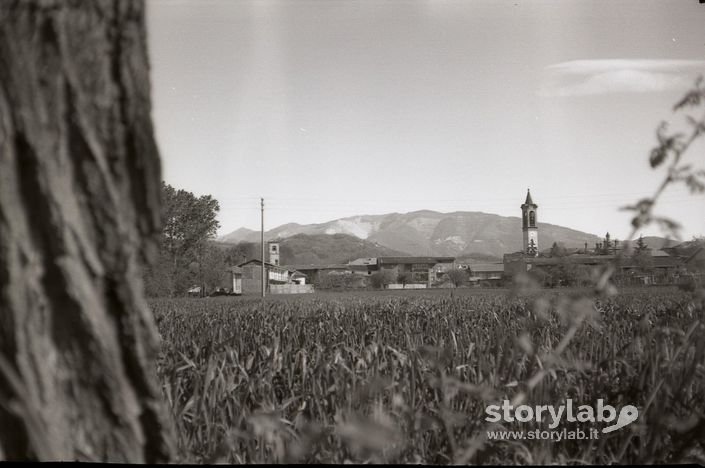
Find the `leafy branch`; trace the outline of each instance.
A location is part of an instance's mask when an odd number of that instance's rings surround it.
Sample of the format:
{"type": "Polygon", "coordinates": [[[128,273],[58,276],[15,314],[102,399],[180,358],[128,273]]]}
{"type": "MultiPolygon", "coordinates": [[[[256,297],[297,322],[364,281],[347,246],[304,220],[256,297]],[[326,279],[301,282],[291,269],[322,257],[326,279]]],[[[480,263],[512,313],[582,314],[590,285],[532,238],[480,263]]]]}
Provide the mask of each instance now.
{"type": "MultiPolygon", "coordinates": [[[[676,183],[684,183],[689,189],[691,193],[705,193],[705,169],[694,168],[692,164],[686,163],[681,164],[684,155],[698,138],[705,134],[705,111],[702,115],[699,119],[689,114],[685,116],[686,123],[691,127],[690,134],[668,132],[668,122],[661,122],[656,131],[657,145],[650,153],[649,160],[651,167],[655,169],[667,163],[666,174],[651,197],[641,199],[634,205],[623,207],[625,211],[633,211],[635,214],[631,221],[632,229],[626,240],[632,241],[640,229],[652,223],[656,223],[671,236],[679,238],[679,231],[681,227],[679,223],[667,217],[655,216],[653,210],[658,200],[669,186],[676,183]]],[[[684,97],[675,104],[673,108],[674,112],[705,106],[705,81],[701,75],[695,82],[694,87],[686,93],[684,97]]],[[[616,269],[613,263],[607,266],[598,279],[596,286],[596,292],[601,293],[609,292],[615,290],[609,280],[616,269]]],[[[625,254],[622,250],[614,261],[619,262],[625,254]]]]}
{"type": "MultiPolygon", "coordinates": [[[[665,163],[669,162],[665,175],[655,192],[651,197],[639,200],[635,205],[624,207],[624,210],[636,212],[631,222],[632,230],[628,240],[633,240],[638,230],[651,223],[655,222],[668,232],[678,237],[679,224],[668,218],[654,216],[653,209],[657,201],[668,186],[678,182],[684,183],[689,189],[691,193],[705,193],[705,169],[695,169],[692,164],[681,164],[684,155],[696,140],[705,133],[705,112],[698,120],[691,115],[685,115],[685,121],[692,128],[688,135],[680,132],[668,134],[668,123],[662,122],[657,129],[656,134],[658,144],[650,153],[649,162],[652,168],[657,168],[665,163]]],[[[705,103],[705,83],[702,76],[696,80],[694,87],[674,106],[673,111],[677,112],[692,108],[697,108],[705,103]]]]}

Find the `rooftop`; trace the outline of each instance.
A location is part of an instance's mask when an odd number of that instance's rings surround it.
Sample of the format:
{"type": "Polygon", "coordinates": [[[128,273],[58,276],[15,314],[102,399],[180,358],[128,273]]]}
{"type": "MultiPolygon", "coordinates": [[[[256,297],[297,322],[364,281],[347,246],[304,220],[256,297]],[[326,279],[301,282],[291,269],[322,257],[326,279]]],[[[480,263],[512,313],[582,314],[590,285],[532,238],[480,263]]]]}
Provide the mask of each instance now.
{"type": "Polygon", "coordinates": [[[537,206],[533,201],[530,193],[530,189],[527,189],[527,194],[526,199],[524,205],[532,205],[537,206]]]}
{"type": "Polygon", "coordinates": [[[470,270],[474,273],[485,272],[504,272],[504,263],[492,263],[490,264],[475,264],[469,265],[470,270]]]}
{"type": "Polygon", "coordinates": [[[657,249],[659,250],[651,250],[650,253],[652,257],[671,257],[671,255],[665,251],[663,250],[657,249]]]}
{"type": "Polygon", "coordinates": [[[355,260],[349,262],[349,265],[354,265],[358,266],[365,265],[376,265],[377,263],[377,258],[371,257],[373,258],[359,258],[355,260]]]}
{"type": "Polygon", "coordinates": [[[452,257],[411,256],[401,256],[397,257],[378,257],[378,264],[430,264],[434,265],[438,263],[453,263],[456,258],[452,257]]]}
{"type": "MultiPolygon", "coordinates": [[[[260,265],[262,264],[261,260],[257,259],[252,259],[237,265],[241,268],[247,265],[252,264],[260,265]]],[[[284,271],[288,270],[286,269],[288,268],[277,265],[272,264],[268,262],[265,262],[265,266],[272,269],[276,269],[284,271]]]]}
{"type": "Polygon", "coordinates": [[[349,268],[349,265],[345,264],[299,264],[295,265],[288,265],[284,268],[291,270],[301,271],[322,270],[344,270],[349,268]]]}
{"type": "MultiPolygon", "coordinates": [[[[615,260],[616,255],[573,255],[564,257],[523,257],[524,261],[536,265],[551,265],[563,263],[570,264],[597,265],[602,264],[606,264],[615,260]]],[[[683,264],[683,260],[679,257],[669,256],[657,256],[653,258],[653,267],[675,267],[683,264]]],[[[636,267],[636,262],[629,257],[626,257],[621,260],[621,265],[623,268],[636,267]]],[[[521,257],[512,255],[508,256],[508,260],[517,259],[521,257]]]]}

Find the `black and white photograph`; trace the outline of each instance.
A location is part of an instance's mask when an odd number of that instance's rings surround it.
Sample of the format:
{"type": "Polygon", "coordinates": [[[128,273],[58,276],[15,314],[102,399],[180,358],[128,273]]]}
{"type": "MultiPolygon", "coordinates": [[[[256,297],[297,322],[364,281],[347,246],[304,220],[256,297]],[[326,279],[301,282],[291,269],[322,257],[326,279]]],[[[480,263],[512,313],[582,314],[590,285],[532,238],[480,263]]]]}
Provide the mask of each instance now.
{"type": "Polygon", "coordinates": [[[0,461],[81,462],[144,464],[675,465],[705,465],[705,0],[0,0],[0,461]]]}

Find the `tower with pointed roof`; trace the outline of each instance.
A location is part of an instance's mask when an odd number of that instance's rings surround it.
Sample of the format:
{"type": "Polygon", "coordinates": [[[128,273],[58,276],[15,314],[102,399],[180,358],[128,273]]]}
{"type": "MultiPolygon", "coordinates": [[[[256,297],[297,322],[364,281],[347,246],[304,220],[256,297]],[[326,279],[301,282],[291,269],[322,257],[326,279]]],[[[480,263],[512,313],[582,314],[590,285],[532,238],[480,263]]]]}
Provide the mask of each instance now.
{"type": "Polygon", "coordinates": [[[524,253],[533,256],[537,256],[539,251],[537,219],[537,210],[538,206],[533,201],[529,190],[527,190],[527,194],[525,202],[521,205],[522,215],[523,247],[524,253]]]}

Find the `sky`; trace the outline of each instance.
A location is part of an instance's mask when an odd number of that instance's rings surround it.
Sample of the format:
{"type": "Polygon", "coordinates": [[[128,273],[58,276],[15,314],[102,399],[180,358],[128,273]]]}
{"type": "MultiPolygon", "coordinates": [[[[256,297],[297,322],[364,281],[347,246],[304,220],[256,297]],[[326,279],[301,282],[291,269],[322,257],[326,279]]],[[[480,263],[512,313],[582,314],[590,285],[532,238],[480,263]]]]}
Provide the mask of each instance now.
{"type": "MultiPolygon", "coordinates": [[[[210,194],[220,202],[220,236],[241,227],[260,229],[259,197],[265,197],[265,230],[290,222],[309,224],[350,216],[431,209],[443,212],[478,211],[518,217],[528,187],[537,205],[539,221],[624,239],[630,229],[628,213],[618,209],[654,192],[665,172],[649,168],[648,159],[658,124],[665,119],[678,129],[684,119],[671,108],[705,70],[705,5],[695,0],[576,1],[266,0],[148,0],[148,39],[151,64],[153,115],[166,183],[200,194],[210,194]]],[[[670,187],[655,211],[681,222],[683,239],[705,234],[705,195],[690,195],[685,188],[670,187]]],[[[700,142],[687,155],[696,165],[705,166],[705,144],[700,142]]],[[[642,231],[646,235],[660,235],[658,227],[642,231]]]]}

